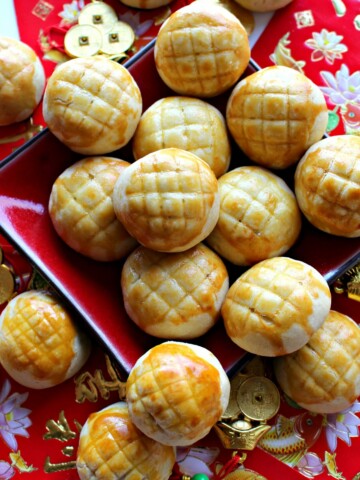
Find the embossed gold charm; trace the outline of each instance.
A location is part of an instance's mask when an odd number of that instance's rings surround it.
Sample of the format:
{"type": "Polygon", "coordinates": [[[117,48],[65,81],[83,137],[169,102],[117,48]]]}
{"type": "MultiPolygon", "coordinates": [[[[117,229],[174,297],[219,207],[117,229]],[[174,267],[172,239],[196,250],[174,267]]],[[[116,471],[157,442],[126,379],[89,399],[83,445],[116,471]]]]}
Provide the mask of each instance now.
{"type": "Polygon", "coordinates": [[[64,47],[66,52],[69,56],[74,58],[79,57],[86,57],[95,55],[99,52],[102,45],[102,34],[96,27],[89,25],[77,25],[68,30],[64,40],[64,47]]]}
{"type": "Polygon", "coordinates": [[[231,381],[231,390],[229,404],[221,419],[214,427],[224,447],[230,449],[253,450],[262,436],[271,428],[266,422],[278,413],[280,405],[280,395],[278,389],[272,381],[264,376],[252,375],[245,375],[238,372],[231,381]]]}
{"type": "Polygon", "coordinates": [[[348,297],[353,300],[360,301],[360,262],[356,265],[348,270],[338,279],[334,283],[334,289],[335,293],[341,294],[345,293],[348,297]]]}
{"type": "Polygon", "coordinates": [[[0,247],[0,305],[10,300],[15,291],[16,284],[15,275],[11,268],[3,262],[5,261],[2,249],[0,247]]]}

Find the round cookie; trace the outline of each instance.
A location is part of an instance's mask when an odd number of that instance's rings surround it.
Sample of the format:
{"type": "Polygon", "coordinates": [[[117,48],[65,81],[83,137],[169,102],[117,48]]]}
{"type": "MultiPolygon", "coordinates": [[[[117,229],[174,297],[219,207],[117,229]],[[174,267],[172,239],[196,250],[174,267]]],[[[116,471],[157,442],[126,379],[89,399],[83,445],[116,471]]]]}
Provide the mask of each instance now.
{"type": "Polygon", "coordinates": [[[168,148],[150,154],[138,160],[129,166],[118,179],[115,185],[113,195],[113,203],[116,215],[131,235],[142,245],[152,250],[167,252],[179,252],[190,248],[203,240],[213,229],[218,219],[220,198],[218,188],[218,183],[214,173],[206,163],[194,154],[175,148],[168,148]]]}
{"type": "Polygon", "coordinates": [[[112,201],[112,195],[115,183],[119,177],[130,164],[120,159],[109,157],[89,157],[81,160],[68,167],[55,181],[52,188],[49,201],[49,214],[55,229],[58,234],[66,244],[79,253],[98,261],[110,261],[117,260],[127,255],[137,244],[136,240],[131,237],[116,217],[112,201]]]}
{"type": "Polygon", "coordinates": [[[319,229],[333,235],[348,237],[360,237],[360,137],[353,135],[338,135],[321,140],[308,149],[297,166],[295,174],[295,192],[299,206],[309,222],[319,229]]]}
{"type": "Polygon", "coordinates": [[[220,212],[219,219],[215,227],[205,241],[224,258],[237,265],[247,266],[268,258],[282,255],[290,249],[297,239],[301,229],[301,214],[293,193],[281,178],[261,167],[253,166],[245,166],[232,170],[218,179],[220,192],[220,212]]]}
{"type": "Polygon", "coordinates": [[[160,76],[166,85],[179,94],[200,97],[212,97],[224,92],[235,84],[247,67],[250,57],[250,49],[248,37],[245,29],[237,17],[221,6],[213,5],[209,8],[204,2],[193,2],[192,4],[185,6],[172,13],[159,30],[154,51],[156,68],[160,76]]]}
{"type": "Polygon", "coordinates": [[[15,39],[0,36],[0,126],[6,126],[26,119],[30,117],[40,102],[44,91],[46,79],[43,67],[39,58],[33,49],[24,43],[15,39]]]}
{"type": "Polygon", "coordinates": [[[90,353],[90,340],[77,327],[69,313],[59,301],[50,292],[31,290],[15,296],[7,305],[0,316],[0,362],[2,366],[11,377],[20,384],[32,389],[43,389],[58,385],[77,373],[85,363],[90,353]]]}
{"type": "Polygon", "coordinates": [[[230,382],[219,361],[210,351],[200,346],[177,342],[166,342],[152,348],[138,359],[131,371],[127,381],[126,397],[131,419],[144,434],[166,445],[181,446],[189,446],[204,437],[221,417],[228,404],[230,392],[230,382]]]}
{"type": "Polygon", "coordinates": [[[156,252],[141,246],[129,255],[122,269],[121,284],[125,308],[130,318],[145,332],[156,337],[170,339],[189,339],[198,337],[208,331],[218,320],[221,307],[229,286],[229,280],[226,268],[222,260],[206,246],[201,243],[184,252],[176,253],[166,253],[156,252]]]}
{"type": "Polygon", "coordinates": [[[169,480],[175,461],[175,451],[174,447],[163,445],[149,438],[136,428],[130,418],[126,402],[119,402],[108,406],[97,412],[90,414],[80,433],[76,464],[78,474],[81,480],[101,480],[128,479],[147,480],[169,480]]]}
{"type": "Polygon", "coordinates": [[[259,164],[273,169],[283,169],[297,162],[307,149],[314,143],[320,140],[325,133],[328,120],[328,111],[324,96],[319,87],[301,73],[291,68],[282,66],[272,66],[263,69],[241,80],[234,88],[227,102],[226,115],[226,121],[233,138],[240,148],[250,159],[259,164]]]}
{"type": "Polygon", "coordinates": [[[327,283],[320,273],[312,267],[303,262],[286,257],[275,257],[258,263],[250,268],[231,285],[224,302],[221,311],[227,333],[233,342],[245,350],[257,355],[273,357],[287,354],[297,350],[307,343],[310,337],[323,323],[329,312],[331,303],[331,294],[327,283]]]}
{"type": "Polygon", "coordinates": [[[243,7],[255,12],[266,12],[280,9],[292,2],[294,0],[234,0],[243,7]]]}
{"type": "Polygon", "coordinates": [[[139,88],[133,77],[125,67],[103,56],[95,56],[72,59],[58,66],[48,80],[43,99],[43,115],[49,129],[56,137],[73,151],[86,155],[100,155],[112,152],[127,144],[133,135],[140,119],[142,108],[142,100],[139,88]]]}
{"type": "Polygon", "coordinates": [[[274,371],[278,382],[283,391],[300,406],[313,412],[324,413],[336,413],[348,408],[353,404],[360,394],[360,327],[349,317],[336,311],[331,310],[322,326],[312,335],[307,344],[297,351],[289,355],[274,360],[274,371]]]}
{"type": "Polygon", "coordinates": [[[137,159],[161,149],[173,147],[180,148],[196,155],[207,163],[212,169],[217,177],[226,172],[229,166],[231,154],[231,149],[224,117],[218,109],[206,102],[195,98],[181,96],[162,98],[154,103],[143,113],[133,138],[133,155],[137,159]]]}

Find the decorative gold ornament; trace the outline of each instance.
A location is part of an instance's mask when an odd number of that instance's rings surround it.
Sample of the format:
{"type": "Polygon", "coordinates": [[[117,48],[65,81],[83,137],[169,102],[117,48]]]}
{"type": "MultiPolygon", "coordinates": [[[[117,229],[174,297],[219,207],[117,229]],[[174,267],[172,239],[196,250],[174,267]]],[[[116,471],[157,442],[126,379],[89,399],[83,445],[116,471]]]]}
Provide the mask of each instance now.
{"type": "Polygon", "coordinates": [[[348,298],[353,300],[360,301],[360,261],[358,264],[348,270],[338,279],[334,283],[334,292],[338,294],[347,294],[348,298]]]}
{"type": "Polygon", "coordinates": [[[245,375],[239,372],[235,374],[231,381],[231,392],[228,406],[221,419],[214,428],[220,439],[224,447],[228,449],[253,450],[262,436],[271,428],[266,422],[277,414],[280,406],[280,394],[274,383],[269,379],[264,376],[252,375],[245,375]]]}
{"type": "Polygon", "coordinates": [[[15,292],[16,286],[15,274],[11,268],[5,263],[4,264],[5,260],[4,256],[3,251],[0,247],[0,305],[10,300],[15,292]]]}
{"type": "Polygon", "coordinates": [[[84,7],[79,15],[78,24],[70,28],[67,32],[64,39],[64,45],[66,53],[72,58],[83,57],[87,57],[95,55],[105,55],[109,58],[115,61],[119,61],[127,57],[126,51],[132,47],[135,40],[135,33],[128,23],[119,21],[116,11],[109,5],[100,0],[96,0],[84,7]]]}

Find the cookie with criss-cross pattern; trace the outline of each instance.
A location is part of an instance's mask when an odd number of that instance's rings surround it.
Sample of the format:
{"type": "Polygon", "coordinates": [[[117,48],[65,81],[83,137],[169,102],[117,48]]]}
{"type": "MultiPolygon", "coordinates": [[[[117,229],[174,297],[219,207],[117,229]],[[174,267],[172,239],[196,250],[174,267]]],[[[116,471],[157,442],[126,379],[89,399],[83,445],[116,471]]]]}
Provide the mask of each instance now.
{"type": "Polygon", "coordinates": [[[272,66],[259,71],[241,80],[234,88],[228,100],[226,111],[226,120],[231,134],[235,141],[246,155],[255,162],[268,168],[281,169],[288,167],[296,163],[310,146],[321,139],[325,133],[328,120],[328,111],[324,96],[319,87],[303,74],[291,68],[282,66],[272,66]]]}
{"type": "Polygon", "coordinates": [[[90,342],[87,336],[80,331],[70,313],[56,297],[48,292],[31,290],[18,295],[7,304],[0,317],[0,362],[9,375],[20,384],[30,388],[39,389],[48,388],[60,384],[77,373],[86,361],[90,353],[90,342]]]}
{"type": "Polygon", "coordinates": [[[46,78],[42,64],[39,58],[33,49],[24,43],[15,39],[0,36],[0,126],[9,125],[26,119],[31,116],[34,111],[39,104],[44,91],[46,78]]]}
{"type": "Polygon", "coordinates": [[[224,92],[235,84],[247,67],[250,57],[250,50],[248,37],[245,29],[237,17],[223,7],[215,5],[208,6],[206,2],[194,2],[173,12],[159,30],[155,45],[155,62],[157,70],[164,83],[179,94],[200,97],[212,97],[224,92]]]}
{"type": "Polygon", "coordinates": [[[326,413],[335,413],[349,408],[360,395],[360,328],[353,319],[339,312],[331,310],[324,323],[311,337],[308,343],[297,351],[289,355],[275,359],[274,369],[279,385],[288,396],[302,407],[313,412],[326,413]]]}
{"type": "Polygon", "coordinates": [[[131,479],[146,480],[169,480],[175,461],[175,451],[174,447],[163,445],[143,434],[133,423],[130,418],[126,402],[119,402],[110,405],[99,411],[91,414],[86,421],[80,433],[76,464],[78,473],[81,480],[100,480],[131,479]]]}
{"type": "Polygon", "coordinates": [[[329,312],[331,303],[331,295],[329,287],[323,276],[313,267],[303,262],[286,257],[276,257],[257,263],[244,273],[231,285],[224,302],[221,311],[227,333],[233,342],[245,350],[258,355],[273,357],[287,354],[293,352],[306,344],[311,336],[323,323],[329,312]]]}
{"type": "Polygon", "coordinates": [[[138,160],[125,169],[116,182],[113,193],[113,203],[116,215],[131,235],[141,244],[150,249],[165,252],[179,252],[190,248],[201,242],[213,229],[218,219],[220,202],[217,179],[208,164],[192,153],[178,148],[167,148],[152,153],[138,160]]]}
{"type": "Polygon", "coordinates": [[[182,446],[190,445],[204,437],[223,414],[228,404],[230,393],[230,382],[218,359],[208,350],[200,346],[179,342],[166,342],[152,348],[138,359],[131,371],[127,381],[126,397],[131,419],[144,434],[165,445],[182,446]]]}
{"type": "Polygon", "coordinates": [[[205,241],[224,258],[237,265],[252,265],[267,258],[282,255],[291,248],[297,239],[301,229],[301,214],[294,194],[283,180],[273,173],[261,167],[253,166],[245,166],[230,171],[219,178],[220,198],[220,212],[219,219],[215,227],[205,241]]]}
{"type": "Polygon", "coordinates": [[[57,138],[75,152],[86,155],[99,155],[112,152],[127,144],[134,133],[142,112],[142,98],[138,85],[127,69],[121,65],[103,56],[88,57],[72,59],[58,66],[48,80],[43,99],[43,115],[49,129],[57,138]]]}
{"type": "Polygon", "coordinates": [[[143,247],[139,247],[129,255],[122,269],[121,284],[125,308],[131,319],[143,330],[148,334],[167,339],[188,339],[195,338],[207,332],[218,320],[220,313],[220,309],[228,289],[229,282],[227,270],[221,258],[206,246],[201,243],[190,249],[179,253],[168,253],[156,252],[143,247]]]}
{"type": "Polygon", "coordinates": [[[55,181],[52,188],[49,201],[49,214],[55,229],[58,234],[66,244],[79,253],[98,261],[110,261],[117,260],[127,255],[137,244],[136,240],[130,236],[116,216],[112,201],[112,195],[115,183],[119,177],[130,164],[125,161],[111,157],[87,157],[75,163],[66,169],[55,181]]]}
{"type": "Polygon", "coordinates": [[[133,138],[133,152],[136,160],[159,149],[176,147],[193,153],[209,164],[217,177],[225,173],[229,167],[231,152],[230,144],[224,117],[219,110],[207,102],[191,97],[178,96],[163,98],[153,104],[143,113],[133,138]]]}
{"type": "Polygon", "coordinates": [[[295,174],[295,193],[300,209],[312,225],[321,230],[333,235],[352,238],[360,237],[360,137],[353,135],[338,135],[321,140],[308,149],[297,166],[295,174]]]}

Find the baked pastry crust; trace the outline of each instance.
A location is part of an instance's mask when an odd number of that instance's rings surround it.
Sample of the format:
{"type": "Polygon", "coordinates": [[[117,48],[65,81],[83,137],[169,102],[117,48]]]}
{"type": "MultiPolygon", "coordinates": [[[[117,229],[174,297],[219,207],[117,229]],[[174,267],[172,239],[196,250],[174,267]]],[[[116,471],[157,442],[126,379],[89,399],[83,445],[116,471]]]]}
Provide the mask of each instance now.
{"type": "Polygon", "coordinates": [[[324,413],[336,413],[350,407],[360,394],[360,330],[358,325],[349,317],[341,313],[331,310],[323,325],[311,336],[308,343],[299,350],[289,355],[276,359],[274,365],[274,369],[278,383],[286,394],[302,407],[313,412],[324,413]]]}
{"type": "Polygon", "coordinates": [[[195,98],[180,96],[174,96],[161,99],[154,103],[143,113],[133,138],[133,155],[137,159],[161,149],[173,147],[180,148],[196,155],[207,163],[218,177],[225,173],[230,165],[231,149],[224,117],[218,109],[206,102],[195,98]]]}
{"type": "Polygon", "coordinates": [[[68,167],[56,180],[53,185],[49,201],[49,214],[55,229],[64,242],[77,252],[98,261],[111,261],[120,259],[127,255],[137,244],[136,240],[131,237],[116,217],[112,202],[112,195],[115,183],[119,177],[130,164],[125,161],[111,157],[89,157],[81,160],[68,167]]]}
{"type": "Polygon", "coordinates": [[[58,66],[48,80],[43,99],[43,115],[49,129],[57,138],[72,150],[85,155],[99,155],[112,152],[127,144],[133,135],[140,118],[142,110],[142,97],[138,86],[134,79],[127,69],[118,63],[102,56],[94,56],[72,59],[58,66]]]}
{"type": "Polygon", "coordinates": [[[301,214],[296,201],[295,195],[281,178],[263,168],[255,166],[245,166],[230,171],[218,179],[220,192],[220,212],[219,219],[215,227],[205,241],[224,258],[237,265],[248,266],[268,258],[282,255],[290,249],[298,238],[301,228],[301,214]]]}
{"type": "Polygon", "coordinates": [[[33,49],[24,43],[15,39],[0,36],[0,126],[9,125],[26,119],[30,117],[40,102],[44,91],[46,78],[42,64],[40,60],[33,49]]]}
{"type": "Polygon", "coordinates": [[[275,257],[258,263],[249,269],[234,282],[229,290],[221,310],[226,330],[232,341],[245,350],[258,355],[273,357],[287,354],[297,350],[307,343],[312,334],[322,325],[330,310],[331,300],[331,295],[329,287],[320,273],[312,267],[303,262],[286,257],[275,257]]]}
{"type": "Polygon", "coordinates": [[[230,392],[230,382],[216,357],[209,351],[203,347],[177,342],[166,342],[152,348],[138,359],[130,373],[127,382],[126,397],[131,418],[137,427],[146,435],[166,445],[181,446],[191,445],[207,434],[215,423],[220,419],[228,404],[230,392]]]}
{"type": "Polygon", "coordinates": [[[76,465],[80,480],[101,480],[127,479],[140,480],[169,480],[175,461],[175,451],[173,447],[163,445],[149,438],[136,428],[130,418],[126,402],[118,402],[90,415],[83,427],[80,434],[76,465]]]}
{"type": "Polygon", "coordinates": [[[304,75],[291,68],[282,66],[271,66],[263,69],[241,80],[234,88],[228,100],[226,111],[226,121],[232,136],[241,149],[250,159],[259,164],[273,169],[283,169],[297,162],[307,149],[314,143],[320,140],[325,133],[328,119],[328,111],[324,96],[319,87],[304,75]]]}
{"type": "Polygon", "coordinates": [[[248,38],[246,31],[237,17],[224,8],[213,4],[210,8],[202,2],[194,2],[173,12],[159,30],[155,45],[155,62],[157,70],[164,83],[179,94],[200,97],[212,97],[224,92],[236,83],[247,67],[250,57],[250,50],[248,38]]]}
{"type": "Polygon", "coordinates": [[[61,303],[50,292],[30,290],[16,296],[7,304],[0,317],[0,362],[9,375],[19,383],[29,388],[38,389],[48,388],[60,384],[77,373],[86,361],[90,353],[90,340],[77,327],[70,315],[61,303]]]}
{"type": "Polygon", "coordinates": [[[168,148],[150,154],[138,160],[129,166],[119,177],[115,185],[113,195],[113,202],[115,213],[130,234],[142,245],[153,250],[167,252],[177,252],[186,250],[199,243],[210,233],[218,220],[220,199],[217,180],[211,168],[202,160],[194,154],[175,148],[168,148]]]}
{"type": "Polygon", "coordinates": [[[220,257],[207,247],[201,243],[184,252],[171,254],[158,252],[140,247],[130,254],[123,266],[121,280],[121,284],[125,308],[130,318],[145,332],[160,338],[173,339],[189,339],[198,337],[208,331],[218,320],[221,307],[229,286],[228,274],[225,266],[220,257]]]}
{"type": "Polygon", "coordinates": [[[309,222],[319,229],[331,234],[346,237],[360,237],[360,137],[353,135],[340,135],[323,139],[309,148],[298,164],[295,174],[295,192],[299,206],[309,222]]]}

